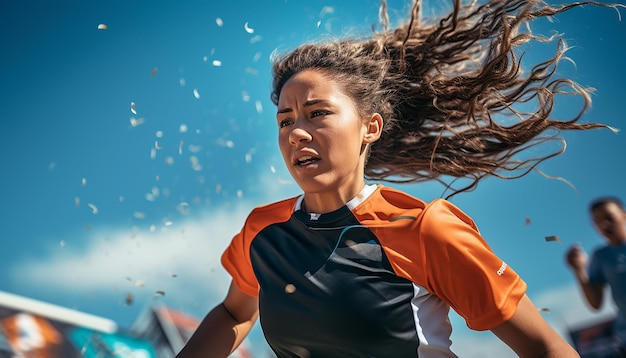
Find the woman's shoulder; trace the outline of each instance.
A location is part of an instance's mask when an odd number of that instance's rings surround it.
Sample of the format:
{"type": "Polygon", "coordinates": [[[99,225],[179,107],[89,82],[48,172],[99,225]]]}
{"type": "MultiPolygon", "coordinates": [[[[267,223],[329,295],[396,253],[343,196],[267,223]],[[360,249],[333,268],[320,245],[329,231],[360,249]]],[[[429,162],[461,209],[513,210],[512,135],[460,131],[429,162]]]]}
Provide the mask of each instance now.
{"type": "Polygon", "coordinates": [[[379,185],[377,192],[378,194],[375,198],[377,197],[393,205],[398,207],[411,208],[425,208],[428,204],[427,202],[408,193],[399,189],[382,185],[379,185]]]}
{"type": "Polygon", "coordinates": [[[429,221],[438,221],[443,217],[457,218],[474,227],[474,221],[457,206],[448,200],[441,198],[437,198],[431,201],[426,201],[398,189],[381,185],[379,188],[379,199],[391,206],[402,209],[420,209],[419,219],[429,221]]]}
{"type": "Polygon", "coordinates": [[[379,184],[379,197],[395,206],[410,208],[419,208],[431,210],[433,209],[438,210],[449,210],[454,209],[459,210],[456,206],[447,200],[442,198],[436,198],[431,201],[427,201],[412,195],[406,192],[396,188],[380,185],[379,184]]]}
{"type": "Polygon", "coordinates": [[[265,223],[287,221],[294,211],[297,201],[301,197],[297,196],[267,204],[261,205],[256,207],[250,212],[246,221],[247,225],[251,222],[263,222],[265,223]]]}

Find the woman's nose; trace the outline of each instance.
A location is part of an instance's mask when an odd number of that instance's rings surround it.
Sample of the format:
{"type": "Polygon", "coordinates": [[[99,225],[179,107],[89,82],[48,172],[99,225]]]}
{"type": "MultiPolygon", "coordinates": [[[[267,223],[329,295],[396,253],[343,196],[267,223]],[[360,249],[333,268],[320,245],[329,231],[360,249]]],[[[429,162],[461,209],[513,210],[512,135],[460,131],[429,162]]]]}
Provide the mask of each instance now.
{"type": "Polygon", "coordinates": [[[299,145],[302,142],[309,142],[313,139],[312,138],[311,134],[306,130],[305,129],[298,126],[294,126],[289,135],[289,143],[295,146],[299,145]]]}

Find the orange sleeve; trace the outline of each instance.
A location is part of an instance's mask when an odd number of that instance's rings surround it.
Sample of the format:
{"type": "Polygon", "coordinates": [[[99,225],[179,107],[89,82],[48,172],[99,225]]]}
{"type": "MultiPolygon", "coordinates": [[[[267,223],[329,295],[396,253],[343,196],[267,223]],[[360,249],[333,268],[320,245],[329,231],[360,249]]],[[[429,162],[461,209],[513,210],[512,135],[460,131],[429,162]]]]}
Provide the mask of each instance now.
{"type": "Polygon", "coordinates": [[[245,225],[241,232],[234,236],[231,242],[222,255],[221,260],[222,265],[231,276],[234,284],[243,292],[253,297],[258,297],[259,286],[253,271],[250,259],[250,250],[251,238],[246,237],[245,225]]]}
{"type": "Polygon", "coordinates": [[[502,260],[495,255],[481,235],[473,221],[457,207],[445,200],[437,200],[426,207],[420,221],[419,241],[422,248],[424,270],[429,290],[446,302],[461,316],[465,318],[468,327],[477,330],[485,330],[494,328],[510,319],[516,311],[519,301],[525,293],[527,284],[502,260]]]}
{"type": "Polygon", "coordinates": [[[233,239],[222,255],[221,260],[222,265],[231,276],[235,285],[243,292],[253,297],[258,297],[259,285],[253,270],[250,255],[250,247],[252,242],[259,232],[269,225],[279,222],[288,220],[292,213],[297,198],[290,198],[276,203],[258,207],[253,210],[247,218],[243,228],[233,239]]]}

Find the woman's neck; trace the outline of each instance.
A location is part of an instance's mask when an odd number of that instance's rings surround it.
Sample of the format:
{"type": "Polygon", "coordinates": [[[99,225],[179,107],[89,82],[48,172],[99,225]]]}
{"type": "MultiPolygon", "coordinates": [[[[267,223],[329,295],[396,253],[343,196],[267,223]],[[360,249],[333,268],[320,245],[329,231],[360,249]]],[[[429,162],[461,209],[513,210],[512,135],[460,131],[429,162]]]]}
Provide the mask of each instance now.
{"type": "Polygon", "coordinates": [[[365,182],[361,186],[352,191],[344,193],[305,193],[301,206],[304,211],[308,213],[317,213],[322,214],[332,212],[340,208],[361,193],[365,186],[365,182]]]}

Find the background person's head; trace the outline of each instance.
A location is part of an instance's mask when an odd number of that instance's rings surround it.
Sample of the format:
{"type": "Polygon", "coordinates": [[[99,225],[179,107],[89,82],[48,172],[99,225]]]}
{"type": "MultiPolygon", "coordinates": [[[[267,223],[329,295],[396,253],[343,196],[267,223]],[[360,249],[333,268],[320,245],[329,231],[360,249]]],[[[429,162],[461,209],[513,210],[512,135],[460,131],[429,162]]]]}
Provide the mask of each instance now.
{"type": "Polygon", "coordinates": [[[591,202],[589,208],[594,226],[607,240],[609,244],[615,245],[623,243],[626,243],[626,211],[621,200],[616,197],[610,196],[608,197],[601,197],[591,202]]]}

